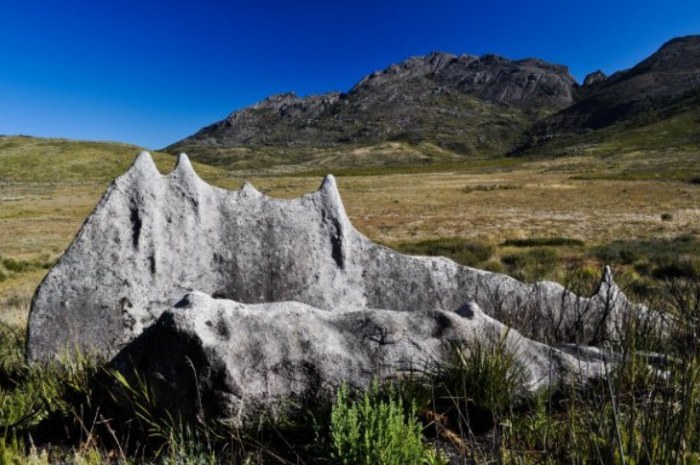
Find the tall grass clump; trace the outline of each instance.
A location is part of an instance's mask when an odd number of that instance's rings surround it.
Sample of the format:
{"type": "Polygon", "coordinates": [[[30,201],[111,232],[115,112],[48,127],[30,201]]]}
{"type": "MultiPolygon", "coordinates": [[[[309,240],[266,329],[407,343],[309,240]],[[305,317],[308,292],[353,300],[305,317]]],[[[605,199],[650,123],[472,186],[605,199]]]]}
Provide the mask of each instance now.
{"type": "MultiPolygon", "coordinates": [[[[58,442],[62,444],[80,444],[73,463],[85,463],[88,457],[94,455],[95,426],[98,420],[96,413],[99,408],[95,399],[91,381],[98,368],[97,362],[89,358],[77,355],[64,362],[28,365],[24,359],[24,333],[10,326],[2,325],[0,331],[0,436],[2,443],[0,455],[4,455],[6,461],[1,463],[47,463],[46,450],[38,451],[33,447],[34,442],[43,443],[58,442]]],[[[68,452],[64,451],[62,461],[68,452]]]]}
{"type": "Polygon", "coordinates": [[[528,371],[516,358],[516,353],[506,342],[508,334],[494,342],[478,341],[467,345],[454,343],[449,345],[449,356],[445,362],[429,367],[427,379],[432,396],[427,414],[430,421],[428,430],[458,450],[464,460],[475,461],[488,460],[497,446],[501,432],[501,424],[528,402],[528,371]]]}

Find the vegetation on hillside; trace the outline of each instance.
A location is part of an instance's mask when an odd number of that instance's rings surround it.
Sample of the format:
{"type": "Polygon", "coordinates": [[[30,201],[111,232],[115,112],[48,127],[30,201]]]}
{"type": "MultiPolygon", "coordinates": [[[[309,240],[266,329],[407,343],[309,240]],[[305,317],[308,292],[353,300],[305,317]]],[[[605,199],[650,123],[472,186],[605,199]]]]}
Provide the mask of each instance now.
{"type": "MultiPolygon", "coordinates": [[[[123,173],[132,163],[136,154],[144,149],[127,144],[108,142],[91,142],[62,139],[51,139],[17,136],[0,136],[0,183],[77,183],[92,182],[107,183],[123,173]]],[[[175,163],[176,157],[162,152],[152,152],[153,158],[161,172],[165,174],[171,171],[175,163]]],[[[196,168],[202,175],[213,174],[216,170],[197,163],[196,168]]]]}

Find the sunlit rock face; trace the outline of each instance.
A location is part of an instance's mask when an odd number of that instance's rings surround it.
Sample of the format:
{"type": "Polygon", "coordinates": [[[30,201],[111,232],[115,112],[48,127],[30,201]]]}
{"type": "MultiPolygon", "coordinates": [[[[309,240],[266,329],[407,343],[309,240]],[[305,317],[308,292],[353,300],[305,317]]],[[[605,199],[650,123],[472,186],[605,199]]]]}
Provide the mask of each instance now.
{"type": "Polygon", "coordinates": [[[46,360],[74,350],[110,358],[192,290],[243,303],[298,301],[323,310],[375,308],[409,312],[453,311],[472,300],[489,315],[507,316],[518,326],[532,326],[532,318],[544,317],[558,320],[564,340],[586,343],[605,337],[628,303],[607,272],[598,294],[589,299],[576,296],[553,282],[525,284],[504,275],[463,267],[445,258],[406,256],[370,241],[354,228],[347,217],[333,177],[328,175],[318,191],[293,200],[277,200],[264,195],[248,184],[236,192],[210,186],[196,175],[186,156],[181,154],[177,167],[168,175],[160,175],[148,153],[141,153],[131,168],[109,187],[67,251],[37,289],[31,309],[28,337],[28,358],[46,360]]]}
{"type": "Polygon", "coordinates": [[[121,352],[113,364],[131,379],[135,370],[144,374],[160,407],[188,418],[220,418],[240,425],[255,422],[261,412],[282,413],[292,405],[313,405],[332,399],[333,393],[342,383],[365,388],[376,378],[383,381],[432,373],[453,357],[457,347],[468,357],[469,350],[478,346],[486,350],[497,346],[523,370],[523,390],[532,390],[564,380],[580,384],[605,373],[604,356],[585,348],[573,352],[574,356],[527,338],[484,314],[476,303],[470,302],[455,312],[439,310],[424,312],[342,307],[325,310],[294,301],[254,304],[246,304],[224,299],[215,299],[203,293],[193,292],[188,294],[121,352]]]}
{"type": "MultiPolygon", "coordinates": [[[[370,241],[354,228],[347,217],[333,176],[327,176],[318,191],[293,200],[277,200],[264,195],[248,184],[234,192],[210,186],[196,175],[185,154],[180,156],[177,167],[168,175],[160,175],[148,153],[142,153],[128,171],[112,183],[62,258],[41,283],[33,299],[28,330],[27,354],[30,361],[50,361],[79,353],[100,356],[125,368],[129,363],[166,381],[164,393],[184,382],[185,369],[198,373],[197,382],[223,403],[212,408],[241,416],[240,403],[263,404],[330,388],[342,381],[364,386],[373,376],[387,378],[412,366],[443,360],[450,343],[476,341],[493,344],[505,337],[530,371],[530,386],[535,388],[567,374],[587,378],[601,370],[600,362],[571,356],[542,343],[553,340],[586,345],[612,337],[632,306],[616,286],[608,269],[597,293],[589,298],[579,297],[553,282],[526,284],[504,275],[461,266],[446,258],[406,256],[370,241]],[[183,365],[185,359],[199,361],[197,366],[183,365]],[[506,317],[512,332],[497,319],[506,317]]],[[[185,400],[170,398],[177,406],[185,400]]]]}

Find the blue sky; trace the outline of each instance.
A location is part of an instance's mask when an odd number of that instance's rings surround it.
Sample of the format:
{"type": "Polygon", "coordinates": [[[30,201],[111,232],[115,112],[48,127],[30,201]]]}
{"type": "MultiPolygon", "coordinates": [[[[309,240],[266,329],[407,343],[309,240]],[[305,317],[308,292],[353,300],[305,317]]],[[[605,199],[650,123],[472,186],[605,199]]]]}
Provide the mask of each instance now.
{"type": "Polygon", "coordinates": [[[537,57],[567,65],[577,80],[599,68],[609,73],[634,65],[672,37],[700,33],[700,1],[551,1],[537,0],[504,2],[435,0],[283,1],[70,1],[3,0],[0,19],[0,133],[130,142],[156,150],[180,139],[240,108],[274,93],[294,91],[301,95],[348,89],[365,74],[412,56],[436,50],[474,54],[495,53],[511,58],[537,57]]]}

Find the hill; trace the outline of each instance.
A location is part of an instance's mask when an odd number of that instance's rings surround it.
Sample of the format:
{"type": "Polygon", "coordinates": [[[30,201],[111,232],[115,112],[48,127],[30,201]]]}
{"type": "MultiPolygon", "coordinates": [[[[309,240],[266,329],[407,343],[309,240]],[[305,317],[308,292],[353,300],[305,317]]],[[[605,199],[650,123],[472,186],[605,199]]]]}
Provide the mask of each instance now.
{"type": "MultiPolygon", "coordinates": [[[[0,136],[0,185],[8,183],[80,183],[93,182],[106,184],[128,169],[137,153],[145,149],[134,145],[112,142],[79,141],[66,139],[27,137],[29,136],[0,136]]],[[[153,152],[154,159],[160,170],[165,173],[169,172],[175,164],[175,156],[162,152],[153,152]]],[[[205,176],[218,176],[218,170],[199,164],[196,169],[205,176]]]]}
{"type": "Polygon", "coordinates": [[[568,106],[574,101],[577,84],[565,67],[535,59],[511,60],[493,55],[479,57],[436,52],[426,56],[414,57],[363,78],[347,93],[331,93],[301,98],[293,93],[272,96],[250,107],[236,111],[223,120],[204,128],[193,135],[166,148],[168,152],[187,151],[193,158],[207,163],[241,169],[277,165],[316,164],[320,161],[336,166],[350,166],[358,164],[415,164],[455,160],[467,155],[504,153],[535,120],[568,106]],[[366,158],[367,150],[373,154],[366,158]]]}
{"type": "Polygon", "coordinates": [[[566,153],[566,148],[578,148],[579,144],[595,142],[614,143],[618,140],[624,140],[628,149],[655,149],[697,147],[700,141],[691,121],[700,117],[700,36],[688,36],[674,39],[666,43],[656,52],[632,68],[618,72],[608,77],[599,72],[591,74],[580,89],[578,97],[573,105],[536,123],[530,131],[528,141],[520,150],[534,149],[547,152],[557,151],[566,153]],[[646,127],[655,137],[634,137],[644,135],[637,129],[646,127]]]}
{"type": "Polygon", "coordinates": [[[231,115],[164,149],[169,152],[187,151],[195,160],[232,169],[269,169],[279,171],[358,167],[369,168],[452,163],[505,154],[543,156],[578,155],[606,155],[642,151],[650,161],[680,156],[683,167],[693,168],[700,139],[694,128],[700,116],[700,35],[675,38],[633,68],[607,76],[599,70],[588,75],[581,86],[570,76],[566,67],[535,59],[511,60],[493,55],[479,57],[436,52],[426,56],[415,57],[364,77],[349,92],[303,97],[290,93],[272,96],[252,106],[235,111],[231,115]]]}

